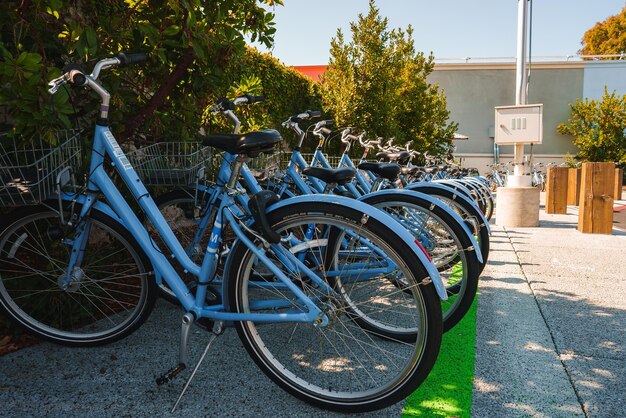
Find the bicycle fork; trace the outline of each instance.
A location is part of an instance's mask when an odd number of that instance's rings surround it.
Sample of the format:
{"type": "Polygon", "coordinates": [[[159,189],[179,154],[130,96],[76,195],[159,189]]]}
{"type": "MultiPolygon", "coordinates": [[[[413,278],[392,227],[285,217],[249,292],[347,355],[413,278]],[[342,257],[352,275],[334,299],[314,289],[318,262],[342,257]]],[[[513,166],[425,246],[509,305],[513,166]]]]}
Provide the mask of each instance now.
{"type": "MultiPolygon", "coordinates": [[[[87,215],[97,200],[95,196],[89,196],[86,202],[83,206],[80,214],[73,238],[67,238],[63,237],[62,241],[71,248],[71,254],[67,269],[58,279],[58,285],[61,290],[68,292],[74,292],[78,290],[81,282],[85,277],[85,273],[81,267],[91,231],[91,223],[86,220],[87,215]]],[[[64,209],[60,208],[61,212],[64,209]]]]}

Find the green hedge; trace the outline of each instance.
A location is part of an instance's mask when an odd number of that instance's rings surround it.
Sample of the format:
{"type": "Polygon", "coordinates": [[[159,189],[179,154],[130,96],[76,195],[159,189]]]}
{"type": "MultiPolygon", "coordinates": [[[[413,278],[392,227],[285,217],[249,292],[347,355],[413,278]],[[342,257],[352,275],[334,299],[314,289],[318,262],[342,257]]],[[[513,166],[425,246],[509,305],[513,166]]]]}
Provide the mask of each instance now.
{"type": "MultiPolygon", "coordinates": [[[[253,48],[247,48],[245,54],[238,60],[230,65],[225,72],[226,76],[220,90],[214,94],[214,99],[224,96],[231,98],[237,94],[246,93],[265,96],[267,101],[251,106],[243,106],[236,111],[242,122],[242,132],[257,129],[264,127],[278,129],[283,135],[285,142],[293,146],[295,139],[294,133],[281,127],[281,123],[290,116],[308,110],[321,110],[320,100],[316,93],[313,81],[292,68],[286,66],[268,53],[262,53],[253,48]],[[232,88],[239,85],[242,89],[232,88]]],[[[232,125],[225,121],[222,116],[207,118],[207,130],[211,132],[221,132],[232,129],[232,125]]]]}

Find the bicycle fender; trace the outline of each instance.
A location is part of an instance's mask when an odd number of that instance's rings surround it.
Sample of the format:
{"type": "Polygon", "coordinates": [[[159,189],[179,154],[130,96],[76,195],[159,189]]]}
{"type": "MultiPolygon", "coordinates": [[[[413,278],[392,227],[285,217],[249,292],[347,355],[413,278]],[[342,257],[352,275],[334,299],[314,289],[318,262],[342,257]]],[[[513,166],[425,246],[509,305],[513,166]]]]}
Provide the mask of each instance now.
{"type": "Polygon", "coordinates": [[[426,194],[412,190],[400,189],[389,189],[387,190],[383,190],[365,195],[359,198],[358,200],[366,202],[370,199],[383,195],[394,196],[392,195],[412,194],[424,200],[428,201],[431,205],[439,207],[453,217],[456,222],[458,222],[469,239],[478,259],[479,263],[483,262],[482,254],[479,246],[474,236],[467,225],[459,215],[441,201],[426,194]]]}
{"type": "Polygon", "coordinates": [[[268,207],[268,213],[287,205],[305,203],[313,206],[317,203],[329,203],[339,205],[352,210],[356,210],[386,225],[397,225],[392,228],[418,257],[432,281],[441,300],[447,300],[448,296],[443,282],[439,273],[434,265],[429,259],[425,252],[416,246],[414,236],[403,228],[398,222],[385,212],[365,203],[361,201],[340,196],[321,194],[312,194],[293,197],[276,203],[268,207]]]}
{"type": "MultiPolygon", "coordinates": [[[[405,189],[412,190],[426,189],[430,187],[446,191],[450,193],[454,193],[456,196],[456,200],[462,200],[474,206],[476,206],[472,199],[467,197],[464,193],[458,193],[458,191],[451,187],[439,182],[436,183],[432,182],[424,182],[422,183],[413,183],[405,187],[405,189]]],[[[486,226],[489,235],[491,236],[491,231],[490,224],[483,213],[477,207],[477,213],[479,214],[481,222],[486,226]]],[[[465,188],[464,186],[459,185],[457,186],[465,188]]]]}
{"type": "MultiPolygon", "coordinates": [[[[444,185],[455,190],[458,194],[459,192],[472,201],[473,201],[471,190],[461,182],[456,179],[439,179],[427,183],[432,184],[437,184],[444,185]]],[[[476,205],[476,203],[473,204],[476,205]]],[[[412,183],[415,184],[417,183],[412,183]]]]}
{"type": "Polygon", "coordinates": [[[479,185],[483,190],[487,192],[488,197],[493,201],[493,194],[491,190],[487,186],[484,181],[483,182],[480,178],[474,177],[464,177],[464,179],[479,185]]]}

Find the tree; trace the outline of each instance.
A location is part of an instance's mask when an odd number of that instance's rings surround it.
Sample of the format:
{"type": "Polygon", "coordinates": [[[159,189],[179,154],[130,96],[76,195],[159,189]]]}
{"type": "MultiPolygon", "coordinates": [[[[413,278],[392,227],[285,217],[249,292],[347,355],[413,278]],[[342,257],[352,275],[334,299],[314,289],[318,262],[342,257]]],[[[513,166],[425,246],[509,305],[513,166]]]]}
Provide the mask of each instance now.
{"type": "Polygon", "coordinates": [[[612,16],[601,22],[596,23],[592,28],[586,31],[581,42],[583,48],[577,52],[583,55],[602,55],[621,54],[626,53],[626,6],[619,14],[612,16]]]}
{"type": "Polygon", "coordinates": [[[331,42],[331,58],[327,68],[320,78],[319,88],[324,110],[332,114],[338,126],[354,126],[365,130],[370,137],[396,138],[396,142],[403,144],[410,140],[415,141],[414,148],[434,154],[441,154],[450,146],[450,139],[458,126],[454,123],[448,123],[449,112],[446,108],[446,98],[436,85],[429,84],[426,79],[434,67],[434,58],[415,51],[412,28],[388,30],[388,19],[382,17],[374,2],[370,1],[368,15],[359,14],[357,22],[350,23],[352,38],[348,43],[340,29],[331,42]]]}
{"type": "Polygon", "coordinates": [[[610,94],[606,88],[601,100],[577,100],[575,104],[570,104],[572,114],[566,123],[559,124],[557,128],[558,133],[573,135],[575,145],[580,149],[576,157],[578,160],[596,162],[618,162],[626,165],[626,95],[622,96],[617,95],[615,91],[610,94]]]}
{"type": "MultiPolygon", "coordinates": [[[[268,53],[262,53],[254,48],[247,48],[240,60],[233,60],[226,70],[220,87],[211,92],[210,99],[211,106],[219,97],[233,98],[244,93],[266,96],[266,101],[250,106],[243,106],[237,110],[237,114],[242,123],[241,132],[270,127],[281,130],[286,141],[293,138],[293,132],[286,131],[281,128],[281,124],[288,116],[302,112],[308,109],[319,110],[320,106],[319,99],[314,91],[313,81],[292,68],[286,66],[268,53]]],[[[226,132],[232,129],[232,124],[221,115],[214,117],[206,113],[204,127],[211,132],[226,132]]]]}
{"type": "Polygon", "coordinates": [[[200,125],[208,94],[218,85],[229,62],[243,54],[246,35],[267,45],[272,44],[274,14],[264,6],[282,5],[282,0],[222,0],[218,2],[197,0],[23,0],[0,2],[0,86],[0,106],[4,112],[3,124],[13,126],[13,133],[49,135],[55,128],[72,126],[69,116],[77,107],[86,121],[94,118],[84,114],[94,108],[92,95],[79,94],[72,107],[65,91],[51,99],[46,90],[46,81],[60,74],[58,68],[69,62],[88,61],[119,51],[144,51],[150,56],[150,63],[120,71],[120,76],[103,78],[103,82],[113,95],[111,118],[113,127],[122,140],[135,135],[154,140],[167,137],[179,140],[194,136],[200,125]]]}

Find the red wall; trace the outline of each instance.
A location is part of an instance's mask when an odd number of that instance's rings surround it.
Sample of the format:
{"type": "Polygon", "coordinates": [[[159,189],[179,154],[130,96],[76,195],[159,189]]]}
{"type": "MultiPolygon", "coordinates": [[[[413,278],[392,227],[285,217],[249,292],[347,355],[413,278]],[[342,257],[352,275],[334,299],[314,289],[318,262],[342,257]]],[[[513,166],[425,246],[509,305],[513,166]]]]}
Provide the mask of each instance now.
{"type": "Polygon", "coordinates": [[[318,81],[320,75],[326,70],[326,65],[310,65],[308,66],[293,66],[293,68],[301,73],[306,76],[310,77],[314,81],[318,81]]]}

